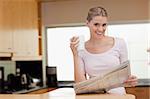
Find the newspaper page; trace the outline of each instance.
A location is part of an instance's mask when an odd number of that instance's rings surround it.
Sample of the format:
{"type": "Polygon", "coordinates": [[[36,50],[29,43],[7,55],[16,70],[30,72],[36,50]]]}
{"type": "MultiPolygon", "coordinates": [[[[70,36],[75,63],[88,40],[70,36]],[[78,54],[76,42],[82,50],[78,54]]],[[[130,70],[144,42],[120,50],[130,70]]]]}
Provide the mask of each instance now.
{"type": "Polygon", "coordinates": [[[103,93],[113,88],[119,87],[123,87],[121,86],[125,87],[124,82],[131,74],[130,69],[130,65],[129,61],[125,61],[125,62],[116,67],[111,69],[111,70],[106,73],[102,75],[100,75],[96,77],[91,78],[87,80],[77,83],[74,84],[74,89],[77,95],[78,94],[93,93],[103,93]]]}

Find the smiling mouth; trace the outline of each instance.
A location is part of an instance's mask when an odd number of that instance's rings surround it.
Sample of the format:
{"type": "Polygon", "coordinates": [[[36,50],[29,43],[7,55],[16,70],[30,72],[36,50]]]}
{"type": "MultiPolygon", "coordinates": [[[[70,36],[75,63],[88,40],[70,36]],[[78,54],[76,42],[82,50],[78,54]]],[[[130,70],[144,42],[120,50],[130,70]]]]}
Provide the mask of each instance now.
{"type": "Polygon", "coordinates": [[[97,35],[102,35],[104,34],[100,32],[96,32],[97,35]]]}

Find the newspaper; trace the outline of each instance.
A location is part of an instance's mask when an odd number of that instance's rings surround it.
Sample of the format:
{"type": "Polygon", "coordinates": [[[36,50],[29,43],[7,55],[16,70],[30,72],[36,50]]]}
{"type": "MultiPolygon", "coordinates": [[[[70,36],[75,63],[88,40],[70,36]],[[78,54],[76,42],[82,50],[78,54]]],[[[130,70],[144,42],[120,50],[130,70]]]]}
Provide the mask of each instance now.
{"type": "Polygon", "coordinates": [[[119,65],[114,68],[113,68],[105,73],[105,74],[97,76],[81,82],[73,84],[75,85],[73,86],[76,94],[94,93],[104,93],[109,90],[113,88],[120,87],[125,87],[126,85],[125,86],[124,82],[131,74],[130,69],[130,65],[129,61],[127,61],[123,62],[123,63],[119,65]]]}

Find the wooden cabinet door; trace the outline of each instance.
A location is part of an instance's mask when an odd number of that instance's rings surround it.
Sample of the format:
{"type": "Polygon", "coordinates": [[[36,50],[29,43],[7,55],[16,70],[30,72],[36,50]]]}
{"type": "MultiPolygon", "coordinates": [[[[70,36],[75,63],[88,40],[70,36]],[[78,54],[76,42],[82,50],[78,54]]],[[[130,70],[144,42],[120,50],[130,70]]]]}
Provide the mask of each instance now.
{"type": "Polygon", "coordinates": [[[14,17],[14,25],[13,30],[14,28],[13,39],[13,46],[14,50],[13,57],[14,61],[16,59],[17,61],[17,57],[22,57],[20,58],[29,57],[34,57],[38,56],[38,23],[37,6],[37,2],[34,0],[17,0],[15,9],[15,13],[13,17],[14,17]]]}
{"type": "Polygon", "coordinates": [[[126,88],[128,94],[132,94],[136,96],[136,99],[150,99],[150,87],[133,87],[129,88],[126,88]]]}
{"type": "Polygon", "coordinates": [[[30,56],[32,60],[33,56],[35,58],[39,56],[38,49],[39,51],[38,32],[38,14],[37,1],[35,0],[0,0],[0,58],[3,52],[4,53],[10,53],[9,55],[10,57],[12,52],[13,54],[13,58],[11,59],[17,59],[17,57],[24,58],[28,59],[30,56]]]}
{"type": "Polygon", "coordinates": [[[13,23],[12,21],[12,17],[11,17],[13,14],[12,9],[13,7],[11,3],[10,4],[10,0],[7,0],[7,3],[6,0],[0,0],[0,53],[11,53],[12,51],[12,42],[13,44],[12,39],[12,32],[13,34],[12,27],[13,23]]]}
{"type": "Polygon", "coordinates": [[[12,31],[10,30],[0,30],[0,53],[11,53],[12,51],[12,31]]]}

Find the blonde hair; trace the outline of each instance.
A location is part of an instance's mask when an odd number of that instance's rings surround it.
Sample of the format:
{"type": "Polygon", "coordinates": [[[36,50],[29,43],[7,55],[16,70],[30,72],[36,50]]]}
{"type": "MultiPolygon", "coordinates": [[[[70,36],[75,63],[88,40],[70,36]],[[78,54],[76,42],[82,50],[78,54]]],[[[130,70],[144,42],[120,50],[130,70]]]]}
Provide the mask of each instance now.
{"type": "Polygon", "coordinates": [[[90,9],[89,10],[88,14],[87,19],[89,22],[91,21],[93,17],[98,16],[108,17],[107,11],[102,7],[98,6],[99,7],[94,7],[90,9]]]}

